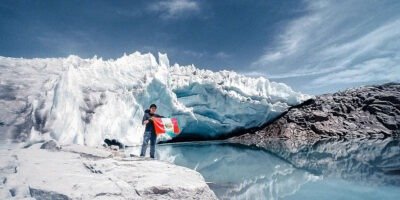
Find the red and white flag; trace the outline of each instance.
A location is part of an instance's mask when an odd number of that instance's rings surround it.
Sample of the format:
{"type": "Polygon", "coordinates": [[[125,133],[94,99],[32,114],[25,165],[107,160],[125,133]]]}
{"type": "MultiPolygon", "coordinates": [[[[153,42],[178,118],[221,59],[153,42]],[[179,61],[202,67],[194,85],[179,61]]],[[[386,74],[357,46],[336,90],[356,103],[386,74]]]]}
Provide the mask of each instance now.
{"type": "Polygon", "coordinates": [[[170,140],[175,137],[180,133],[180,131],[177,119],[175,118],[153,118],[153,122],[155,129],[156,134],[159,141],[165,141],[170,140]]]}

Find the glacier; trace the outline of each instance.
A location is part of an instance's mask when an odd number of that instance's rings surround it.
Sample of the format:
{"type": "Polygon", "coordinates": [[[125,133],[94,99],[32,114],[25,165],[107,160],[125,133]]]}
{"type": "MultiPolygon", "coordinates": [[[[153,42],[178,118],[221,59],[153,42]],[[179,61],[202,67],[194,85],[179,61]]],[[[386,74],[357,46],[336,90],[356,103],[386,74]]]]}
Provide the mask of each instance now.
{"type": "Polygon", "coordinates": [[[177,64],[171,65],[166,54],[158,53],[158,59],[151,53],[144,54],[136,52],[116,59],[105,59],[96,57],[85,59],[74,55],[64,58],[36,58],[30,59],[22,58],[0,57],[0,131],[5,137],[20,141],[53,138],[62,144],[80,144],[94,146],[102,144],[105,138],[115,138],[128,145],[136,145],[141,143],[144,128],[141,123],[144,111],[152,103],[158,104],[158,114],[177,118],[182,131],[181,136],[209,139],[225,136],[235,131],[259,126],[275,118],[290,106],[297,105],[311,96],[294,91],[287,85],[270,81],[262,77],[249,77],[230,71],[220,71],[216,72],[197,68],[193,65],[183,66],[177,64]]]}

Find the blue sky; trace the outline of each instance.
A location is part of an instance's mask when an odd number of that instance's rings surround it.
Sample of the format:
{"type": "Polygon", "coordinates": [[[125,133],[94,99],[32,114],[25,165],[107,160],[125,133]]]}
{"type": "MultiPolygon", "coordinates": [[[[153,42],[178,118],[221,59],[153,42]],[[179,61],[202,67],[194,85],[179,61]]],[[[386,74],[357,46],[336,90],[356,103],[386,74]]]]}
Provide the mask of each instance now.
{"type": "Polygon", "coordinates": [[[126,53],[139,52],[167,53],[171,62],[183,65],[194,64],[199,68],[215,70],[225,69],[252,76],[264,76],[272,81],[284,82],[296,90],[313,94],[331,92],[350,87],[400,80],[400,0],[314,0],[310,1],[252,0],[209,1],[177,0],[151,1],[62,1],[2,0],[0,4],[0,55],[11,57],[65,57],[72,54],[88,59],[95,55],[105,58],[117,58],[126,53]]]}

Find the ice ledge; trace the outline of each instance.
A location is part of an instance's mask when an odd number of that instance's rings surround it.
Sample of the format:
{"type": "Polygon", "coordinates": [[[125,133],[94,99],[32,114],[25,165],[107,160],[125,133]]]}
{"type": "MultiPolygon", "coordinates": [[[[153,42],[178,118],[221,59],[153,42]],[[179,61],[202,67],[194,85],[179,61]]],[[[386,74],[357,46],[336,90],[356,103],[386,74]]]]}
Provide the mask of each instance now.
{"type": "Polygon", "coordinates": [[[45,196],[50,199],[53,194],[54,198],[65,199],[178,199],[217,199],[200,174],[190,169],[174,165],[166,162],[137,158],[126,158],[115,152],[99,148],[84,147],[77,145],[72,145],[63,148],[59,151],[51,151],[40,148],[41,143],[25,149],[15,149],[5,151],[9,156],[0,158],[0,177],[4,179],[0,185],[0,199],[19,198],[32,198],[45,196]],[[10,168],[14,170],[2,170],[10,168]]]}

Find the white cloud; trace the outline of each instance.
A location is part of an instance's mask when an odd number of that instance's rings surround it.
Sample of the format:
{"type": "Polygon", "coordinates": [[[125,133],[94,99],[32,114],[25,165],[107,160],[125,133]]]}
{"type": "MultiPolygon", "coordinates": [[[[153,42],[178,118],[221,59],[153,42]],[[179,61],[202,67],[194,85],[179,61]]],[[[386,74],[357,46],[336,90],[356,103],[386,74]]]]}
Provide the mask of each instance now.
{"type": "Polygon", "coordinates": [[[215,57],[221,59],[226,59],[230,57],[231,57],[231,55],[225,52],[221,52],[223,51],[217,53],[216,52],[215,57]]]}
{"type": "Polygon", "coordinates": [[[169,0],[167,1],[163,1],[150,5],[149,9],[156,12],[160,13],[160,16],[165,19],[169,19],[176,18],[188,15],[189,14],[194,14],[201,10],[198,3],[194,1],[190,0],[169,0]]]}
{"type": "Polygon", "coordinates": [[[387,1],[364,1],[360,0],[348,1],[316,1],[305,1],[307,4],[306,15],[289,23],[281,35],[276,37],[276,43],[252,64],[256,71],[267,73],[268,77],[277,78],[302,77],[310,79],[311,84],[319,87],[341,83],[375,82],[380,81],[392,81],[399,80],[400,74],[399,66],[400,60],[400,17],[400,4],[387,1]],[[313,80],[307,76],[320,76],[313,80]]]}

